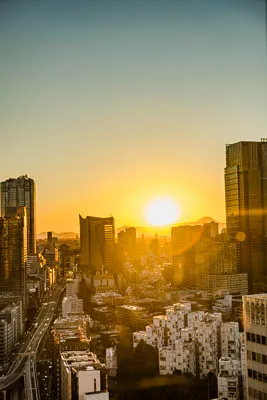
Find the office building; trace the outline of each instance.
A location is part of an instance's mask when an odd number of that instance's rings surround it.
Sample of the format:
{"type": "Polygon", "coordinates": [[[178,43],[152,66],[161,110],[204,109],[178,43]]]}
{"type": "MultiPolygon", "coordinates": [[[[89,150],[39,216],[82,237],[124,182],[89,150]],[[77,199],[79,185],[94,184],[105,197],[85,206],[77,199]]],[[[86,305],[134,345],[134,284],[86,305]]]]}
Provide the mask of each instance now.
{"type": "Polygon", "coordinates": [[[266,245],[267,235],[267,142],[264,138],[261,142],[244,141],[232,144],[226,145],[225,191],[227,236],[230,242],[236,249],[236,260],[237,272],[248,274],[249,293],[255,293],[264,291],[266,286],[267,247],[266,245]]]}
{"type": "Polygon", "coordinates": [[[243,307],[244,329],[246,352],[246,375],[245,379],[246,385],[246,400],[259,399],[267,399],[267,319],[267,294],[256,294],[254,295],[243,296],[243,307]]]}
{"type": "Polygon", "coordinates": [[[26,272],[27,250],[27,226],[26,207],[8,207],[6,211],[6,216],[0,218],[0,277],[1,275],[0,284],[0,293],[7,294],[17,297],[17,299],[21,299],[23,303],[23,307],[25,307],[26,301],[26,272]]]}
{"type": "Polygon", "coordinates": [[[105,270],[112,271],[113,267],[114,253],[114,247],[115,233],[114,218],[112,217],[103,218],[86,216],[86,218],[79,216],[80,222],[80,266],[84,268],[86,272],[90,273],[94,275],[96,271],[100,272],[104,269],[105,270]]]}
{"type": "Polygon", "coordinates": [[[1,183],[1,216],[5,218],[8,207],[26,207],[27,211],[27,250],[29,255],[36,253],[36,237],[35,226],[36,220],[35,197],[35,184],[34,180],[30,178],[26,175],[18,177],[17,179],[10,178],[1,183]]]}
{"type": "Polygon", "coordinates": [[[118,233],[118,243],[120,247],[124,254],[125,254],[130,258],[128,259],[134,260],[136,257],[136,228],[132,227],[128,227],[118,233]]]}
{"type": "Polygon", "coordinates": [[[209,293],[213,294],[220,291],[226,291],[232,294],[239,294],[243,295],[248,294],[248,277],[246,273],[234,274],[229,273],[221,274],[211,274],[206,274],[205,279],[206,278],[203,282],[202,290],[206,291],[209,293]]]}

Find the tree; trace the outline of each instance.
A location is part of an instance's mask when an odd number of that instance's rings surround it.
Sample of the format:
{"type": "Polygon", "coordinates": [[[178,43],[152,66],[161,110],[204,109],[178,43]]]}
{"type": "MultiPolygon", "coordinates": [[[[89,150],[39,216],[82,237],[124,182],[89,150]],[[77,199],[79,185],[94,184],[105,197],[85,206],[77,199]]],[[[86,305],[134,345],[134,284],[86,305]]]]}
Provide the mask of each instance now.
{"type": "Polygon", "coordinates": [[[133,363],[132,378],[135,380],[157,376],[159,371],[158,356],[158,350],[147,344],[142,340],[141,340],[137,346],[134,351],[133,358],[134,358],[133,363]]]}

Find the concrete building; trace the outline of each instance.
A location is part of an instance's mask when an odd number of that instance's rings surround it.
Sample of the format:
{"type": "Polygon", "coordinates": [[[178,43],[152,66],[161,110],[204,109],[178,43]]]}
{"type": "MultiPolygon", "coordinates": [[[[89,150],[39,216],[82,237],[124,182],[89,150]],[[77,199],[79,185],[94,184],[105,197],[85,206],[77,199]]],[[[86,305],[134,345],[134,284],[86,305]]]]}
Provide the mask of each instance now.
{"type": "Polygon", "coordinates": [[[214,302],[212,309],[213,312],[219,312],[223,314],[231,314],[232,310],[232,295],[228,294],[226,294],[222,297],[224,298],[216,299],[214,302]]]}
{"type": "Polygon", "coordinates": [[[109,376],[114,377],[117,375],[118,366],[117,357],[117,352],[116,347],[109,347],[111,348],[106,348],[106,368],[109,376]]]}
{"type": "Polygon", "coordinates": [[[218,372],[218,361],[220,354],[220,326],[222,322],[222,317],[220,313],[214,314],[206,313],[202,321],[198,323],[197,336],[198,358],[199,371],[199,375],[200,379],[204,379],[208,374],[210,372],[217,374],[218,372]]]}
{"type": "Polygon", "coordinates": [[[8,362],[8,357],[10,356],[12,349],[12,328],[11,321],[8,319],[0,319],[0,366],[2,363],[2,365],[8,362]]]}
{"type": "Polygon", "coordinates": [[[178,303],[172,306],[166,308],[166,315],[155,316],[151,325],[146,326],[146,331],[133,332],[133,345],[135,348],[142,339],[148,344],[159,349],[159,363],[160,373],[164,375],[168,374],[172,374],[174,370],[180,370],[184,372],[189,372],[202,378],[205,378],[209,372],[218,373],[218,361],[221,352],[220,347],[220,329],[222,322],[222,315],[219,313],[207,313],[203,311],[191,312],[191,304],[187,302],[185,303],[178,303]]]}
{"type": "Polygon", "coordinates": [[[243,399],[246,399],[246,395],[247,379],[246,380],[247,372],[247,355],[245,339],[245,335],[242,331],[242,333],[240,333],[240,354],[241,366],[242,386],[243,399]]]}
{"type": "Polygon", "coordinates": [[[1,216],[4,217],[7,215],[7,209],[10,207],[26,207],[27,211],[27,251],[28,255],[36,253],[36,233],[35,229],[36,219],[36,203],[35,184],[34,180],[30,178],[26,175],[16,178],[18,179],[11,178],[1,183],[1,216]]]}
{"type": "Polygon", "coordinates": [[[181,329],[181,339],[175,341],[174,345],[166,347],[161,348],[159,351],[159,363],[160,375],[172,375],[175,370],[183,373],[188,372],[192,373],[193,375],[197,375],[196,361],[197,363],[196,354],[196,333],[194,329],[190,328],[181,329]]]}
{"type": "Polygon", "coordinates": [[[239,327],[237,322],[226,322],[221,324],[221,356],[224,357],[229,357],[236,360],[240,360],[240,347],[241,345],[240,340],[240,336],[239,327]]]}
{"type": "Polygon", "coordinates": [[[259,399],[263,399],[267,398],[267,320],[267,294],[255,294],[253,295],[243,296],[243,307],[244,329],[246,352],[246,359],[245,363],[246,367],[246,375],[245,379],[246,387],[246,400],[259,399]]]}
{"type": "Polygon", "coordinates": [[[95,289],[96,293],[106,292],[108,291],[109,292],[116,289],[115,281],[114,278],[113,274],[108,273],[108,271],[102,271],[102,273],[101,274],[99,270],[93,277],[93,286],[95,289]]]}
{"type": "Polygon", "coordinates": [[[79,275],[77,275],[73,278],[68,278],[66,281],[66,297],[71,297],[78,294],[79,288],[79,284],[81,281],[81,276],[79,275]]]}
{"type": "Polygon", "coordinates": [[[109,399],[109,393],[105,390],[101,390],[100,369],[103,367],[100,363],[95,354],[88,351],[69,351],[61,353],[61,398],[65,400],[70,400],[74,399],[83,400],[87,399],[94,400],[102,399],[107,400],[109,399]]]}
{"type": "Polygon", "coordinates": [[[0,319],[3,320],[10,322],[11,326],[11,335],[12,347],[16,344],[20,337],[23,333],[24,324],[23,317],[22,302],[20,301],[15,302],[17,303],[10,304],[3,307],[0,306],[0,319]]]}
{"type": "Polygon", "coordinates": [[[235,360],[229,357],[222,357],[219,361],[218,387],[218,399],[228,400],[233,399],[240,400],[242,393],[241,367],[239,360],[235,360]]]}
{"type": "Polygon", "coordinates": [[[62,301],[62,317],[65,318],[69,315],[68,314],[74,313],[77,314],[83,314],[83,300],[78,298],[77,295],[75,295],[71,297],[64,297],[62,301]]]}

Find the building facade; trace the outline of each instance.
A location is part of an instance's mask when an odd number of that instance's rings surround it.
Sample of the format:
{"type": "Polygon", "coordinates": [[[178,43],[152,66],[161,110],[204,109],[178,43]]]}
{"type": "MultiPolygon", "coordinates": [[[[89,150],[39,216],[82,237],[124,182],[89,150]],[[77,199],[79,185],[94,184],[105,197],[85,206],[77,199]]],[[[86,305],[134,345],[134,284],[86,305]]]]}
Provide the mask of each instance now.
{"type": "Polygon", "coordinates": [[[11,178],[1,183],[1,215],[2,217],[6,216],[8,206],[9,207],[26,207],[27,211],[27,250],[29,255],[36,253],[36,232],[35,228],[36,220],[36,188],[34,180],[30,178],[26,175],[25,175],[17,178],[18,179],[11,178]]]}
{"type": "Polygon", "coordinates": [[[114,253],[115,233],[114,218],[112,217],[103,218],[86,216],[86,218],[79,216],[80,224],[80,265],[86,269],[89,272],[94,275],[96,271],[100,271],[105,270],[112,271],[113,267],[114,253]]]}
{"type": "Polygon", "coordinates": [[[4,294],[9,294],[22,300],[24,308],[26,304],[26,272],[27,250],[27,228],[26,207],[8,207],[6,211],[6,216],[0,218],[0,274],[1,278],[0,281],[0,293],[4,294]]]}
{"type": "Polygon", "coordinates": [[[243,296],[243,306],[244,328],[246,355],[245,366],[246,364],[246,399],[250,400],[255,399],[267,399],[267,294],[254,294],[256,295],[243,296]]]}
{"type": "Polygon", "coordinates": [[[237,272],[248,274],[249,293],[262,292],[266,289],[266,277],[265,268],[267,260],[267,168],[267,141],[263,140],[260,142],[240,142],[232,144],[226,146],[225,190],[227,235],[229,240],[236,249],[236,260],[237,272]]]}

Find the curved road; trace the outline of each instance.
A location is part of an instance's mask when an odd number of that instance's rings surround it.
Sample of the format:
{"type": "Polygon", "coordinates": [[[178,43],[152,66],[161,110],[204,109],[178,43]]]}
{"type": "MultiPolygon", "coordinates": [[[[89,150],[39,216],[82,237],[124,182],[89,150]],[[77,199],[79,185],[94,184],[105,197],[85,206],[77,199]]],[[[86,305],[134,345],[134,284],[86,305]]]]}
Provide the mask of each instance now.
{"type": "Polygon", "coordinates": [[[26,399],[33,400],[40,399],[39,389],[36,370],[36,358],[38,349],[41,342],[54,317],[54,313],[61,295],[65,288],[65,284],[61,284],[55,289],[49,302],[43,304],[36,319],[37,325],[32,330],[31,335],[26,344],[22,345],[21,351],[16,358],[9,369],[5,377],[2,377],[0,381],[0,391],[7,389],[13,385],[21,376],[25,375],[25,389],[26,399]]]}

